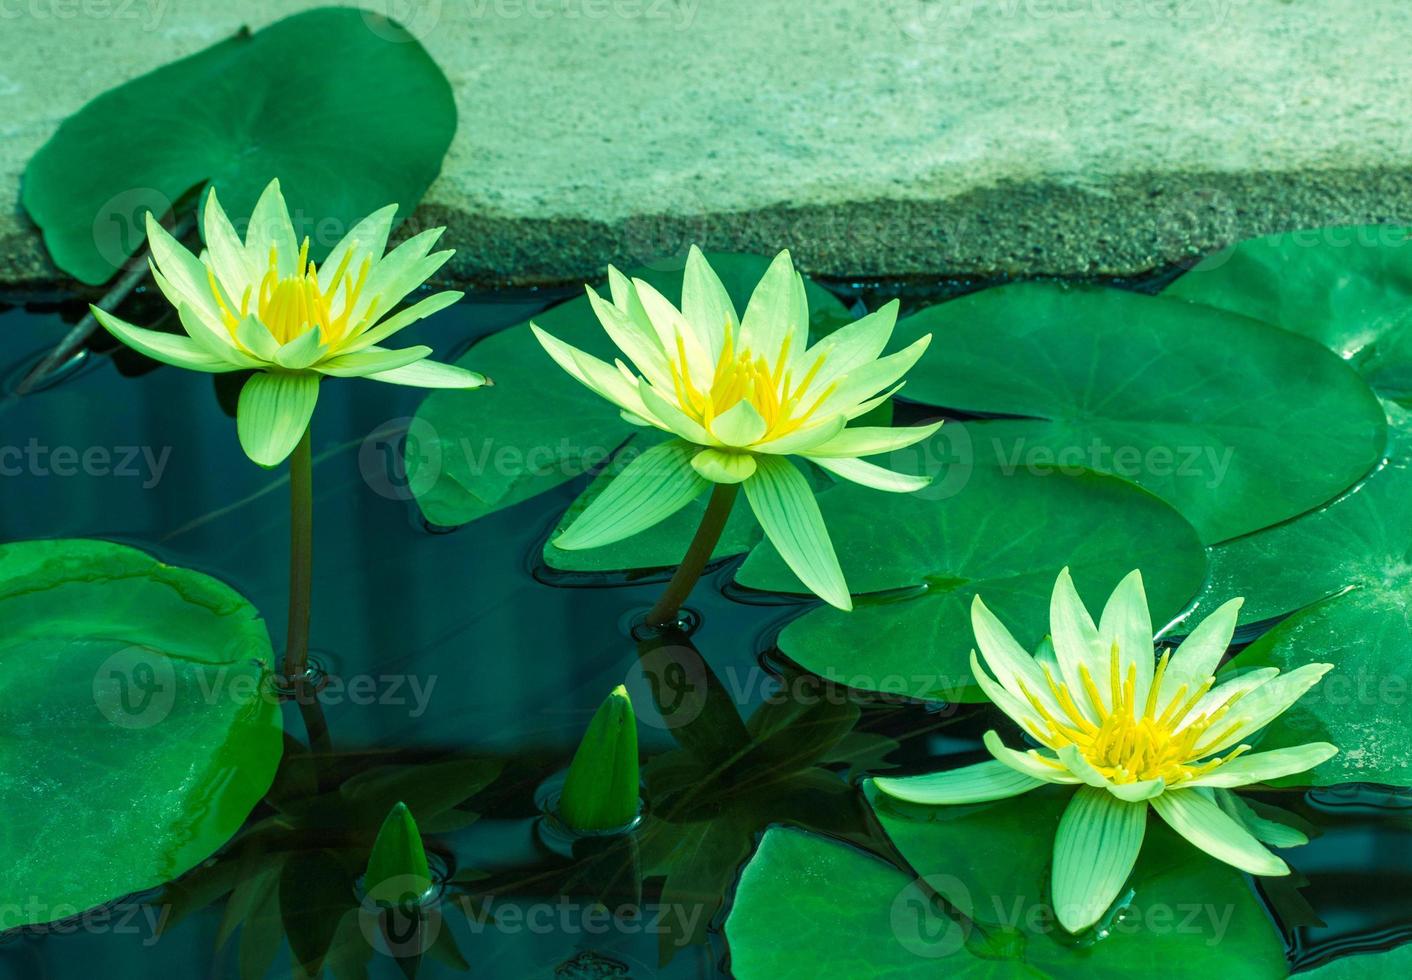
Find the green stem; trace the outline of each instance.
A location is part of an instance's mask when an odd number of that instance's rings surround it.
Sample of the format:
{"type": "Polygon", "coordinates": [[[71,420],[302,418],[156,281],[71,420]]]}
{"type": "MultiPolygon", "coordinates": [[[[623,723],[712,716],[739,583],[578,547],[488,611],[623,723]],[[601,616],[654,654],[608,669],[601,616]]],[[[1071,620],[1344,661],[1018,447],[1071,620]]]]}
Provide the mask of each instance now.
{"type": "Polygon", "coordinates": [[[317,695],[316,683],[308,674],[308,659],[313,557],[312,524],[313,519],[311,430],[307,427],[290,458],[290,479],[291,497],[289,598],[287,639],[283,667],[286,683],[292,685],[312,748],[319,752],[329,748],[329,733],[317,695]]]}
{"type": "Polygon", "coordinates": [[[682,561],[663,594],[647,615],[647,624],[656,627],[664,627],[676,624],[681,607],[698,581],[722,534],[737,494],[739,484],[716,484],[714,488],[705,514],[682,561]]]}

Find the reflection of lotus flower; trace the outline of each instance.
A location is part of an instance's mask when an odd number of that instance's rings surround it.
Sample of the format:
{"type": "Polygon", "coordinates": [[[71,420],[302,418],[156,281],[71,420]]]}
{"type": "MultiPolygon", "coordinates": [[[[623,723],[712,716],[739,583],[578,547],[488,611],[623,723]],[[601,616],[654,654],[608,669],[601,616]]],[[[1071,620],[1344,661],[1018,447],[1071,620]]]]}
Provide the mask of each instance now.
{"type": "Polygon", "coordinates": [[[903,428],[844,426],[884,402],[927,347],[929,336],[892,355],[881,357],[896,322],[896,301],[808,346],[808,310],[804,284],[785,251],[776,256],[739,319],[725,288],[700,251],[693,246],[686,263],[680,310],[644,280],[629,280],[610,267],[611,304],[589,288],[589,300],[604,329],[631,364],[608,365],[534,327],[535,334],[553,359],[578,381],[619,407],[628,421],[660,429],[678,437],[636,458],[554,543],[564,549],[592,548],[620,540],[664,520],[714,484],[741,484],[766,534],[803,583],[836,607],[851,608],[848,591],[807,480],[784,456],[802,456],[838,477],[886,491],[913,491],[927,484],[927,478],[898,474],[858,458],[911,446],[932,434],[938,425],[903,428]]]}
{"type": "Polygon", "coordinates": [[[286,459],[304,433],[314,410],[320,376],[357,377],[427,388],[472,388],[486,383],[482,376],[454,366],[424,360],[432,350],[424,346],[392,350],[377,345],[399,330],[454,303],[463,294],[448,291],[432,295],[386,319],[382,318],[440,267],[453,252],[428,253],[443,229],[424,231],[383,256],[397,206],[391,204],[362,220],[331,252],[321,269],[308,259],[309,239],[299,244],[277,180],[270,183],[256,205],[243,243],[211,190],[204,211],[205,252],[197,259],[148,215],[147,229],[156,283],[179,313],[185,336],[139,328],[94,307],[98,321],[125,344],[157,360],[180,367],[214,373],[256,369],[240,393],[237,427],[243,448],[253,461],[270,467],[286,459]]]}
{"type": "Polygon", "coordinates": [[[1134,571],[1118,585],[1095,627],[1065,568],[1056,583],[1051,604],[1052,653],[1028,654],[977,597],[972,608],[973,626],[989,675],[972,652],[972,669],[985,694],[1043,747],[1023,752],[1006,747],[993,730],[983,738],[995,761],[921,777],[875,780],[884,793],[916,803],[974,803],[1014,796],[1047,783],[1080,785],[1059,823],[1054,849],[1053,900],[1060,922],[1072,932],[1093,925],[1111,904],[1134,866],[1144,835],[1148,804],[1188,841],[1222,861],[1255,875],[1285,875],[1289,867],[1259,842],[1285,846],[1306,842],[1298,832],[1258,817],[1228,790],[1293,774],[1318,765],[1338,752],[1330,743],[1314,743],[1250,754],[1247,739],[1296,702],[1332,665],[1310,663],[1282,676],[1276,668],[1256,669],[1219,684],[1213,674],[1229,644],[1242,600],[1230,600],[1199,624],[1176,650],[1154,660],[1152,628],[1140,574],[1134,571]]]}

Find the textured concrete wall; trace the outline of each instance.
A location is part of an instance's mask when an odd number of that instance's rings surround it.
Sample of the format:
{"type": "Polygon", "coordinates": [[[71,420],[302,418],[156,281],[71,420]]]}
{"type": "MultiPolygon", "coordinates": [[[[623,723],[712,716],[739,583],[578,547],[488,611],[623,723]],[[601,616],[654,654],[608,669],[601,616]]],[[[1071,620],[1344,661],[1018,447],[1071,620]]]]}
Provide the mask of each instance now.
{"type": "MultiPolygon", "coordinates": [[[[449,275],[471,283],[564,281],[594,274],[608,261],[629,262],[678,251],[688,244],[768,251],[788,244],[806,270],[832,276],[1137,274],[1250,234],[1329,223],[1412,220],[1411,10],[1404,0],[366,0],[406,22],[443,66],[458,93],[461,131],[417,221],[446,221],[459,252],[449,275]]],[[[0,284],[41,282],[54,277],[35,232],[15,204],[23,165],[64,116],[107,87],[213,42],[245,23],[255,27],[312,4],[289,0],[0,0],[0,284]]]]}

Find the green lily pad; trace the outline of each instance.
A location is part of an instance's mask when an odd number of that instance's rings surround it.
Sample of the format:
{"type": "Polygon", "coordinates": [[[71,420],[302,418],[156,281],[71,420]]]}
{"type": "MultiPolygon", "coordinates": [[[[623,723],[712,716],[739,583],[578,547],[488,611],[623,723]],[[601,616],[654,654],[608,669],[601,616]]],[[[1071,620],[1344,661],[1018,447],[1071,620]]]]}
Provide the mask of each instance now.
{"type": "MultiPolygon", "coordinates": [[[[857,598],[851,614],[821,605],[790,623],[778,638],[780,650],[803,668],[850,687],[924,699],[985,702],[969,667],[971,601],[977,593],[1030,649],[1047,634],[1050,593],[1060,568],[1069,566],[1081,593],[1097,605],[1134,567],[1142,569],[1155,623],[1176,617],[1200,588],[1206,570],[1206,557],[1194,529],[1169,505],[1130,483],[1104,474],[1011,472],[981,457],[996,431],[1008,431],[1009,423],[948,423],[918,451],[938,463],[925,467],[938,474],[932,486],[914,494],[891,494],[844,483],[822,493],[818,499],[847,580],[857,598]]],[[[762,542],[737,572],[736,583],[753,589],[802,593],[806,591],[769,543],[762,542]]]]}
{"type": "Polygon", "coordinates": [[[999,803],[962,807],[915,807],[872,796],[873,805],[885,829],[917,876],[837,842],[790,829],[770,829],[743,874],[726,928],[735,977],[810,978],[822,975],[881,977],[891,979],[950,977],[1206,977],[1238,971],[1242,977],[1277,978],[1287,974],[1282,942],[1242,874],[1202,854],[1150,816],[1147,840],[1129,883],[1132,893],[1124,908],[1089,936],[1076,939],[1057,927],[1046,894],[1054,828],[1071,790],[1042,790],[999,803]]]}
{"type": "Polygon", "coordinates": [[[1204,260],[1169,286],[1163,296],[1236,312],[1310,337],[1347,359],[1374,389],[1384,396],[1404,401],[1412,399],[1412,228],[1394,225],[1336,227],[1297,231],[1245,241],[1204,260]]]}
{"type": "Polygon", "coordinates": [[[1346,590],[1395,597],[1405,592],[1409,583],[1409,564],[1412,560],[1412,415],[1390,404],[1389,409],[1391,447],[1387,461],[1357,485],[1328,505],[1282,524],[1210,548],[1210,576],[1198,611],[1236,596],[1246,597],[1241,620],[1251,623],[1272,619],[1346,590]]]}
{"type": "MultiPolygon", "coordinates": [[[[634,451],[659,435],[624,421],[616,408],[557,368],[523,323],[497,333],[476,344],[461,360],[495,379],[495,386],[476,399],[459,398],[453,393],[433,393],[422,404],[412,425],[419,438],[406,457],[407,477],[425,517],[436,525],[457,526],[513,505],[600,468],[619,450],[634,451]]],[[[678,563],[706,508],[705,496],[662,525],[611,546],[572,553],[546,546],[545,559],[552,567],[567,571],[599,571],[661,567],[678,563]]],[[[610,361],[619,355],[582,296],[537,315],[533,322],[567,343],[610,361]]],[[[737,306],[742,309],[770,261],[755,255],[711,254],[707,256],[737,306]]],[[[849,319],[844,306],[831,294],[806,279],[814,335],[833,330],[849,319]]],[[[630,270],[628,274],[645,279],[676,303],[680,298],[682,271],[679,263],[630,270]]],[[[718,558],[744,551],[757,533],[747,515],[735,517],[714,554],[718,558]]],[[[579,510],[609,480],[606,476],[573,506],[579,510]]]]}
{"type": "Polygon", "coordinates": [[[1311,661],[1336,665],[1314,688],[1267,726],[1263,740],[1274,746],[1326,740],[1339,747],[1340,753],[1308,772],[1272,781],[1275,785],[1322,786],[1358,781],[1404,786],[1412,784],[1412,641],[1412,571],[1403,568],[1400,588],[1386,579],[1381,584],[1357,586],[1296,613],[1259,638],[1230,662],[1233,668],[1275,666],[1286,672],[1311,661]]]}
{"type": "Polygon", "coordinates": [[[192,191],[215,183],[226,211],[242,230],[264,185],[277,176],[294,213],[296,230],[311,237],[311,255],[319,259],[361,218],[393,201],[400,204],[398,218],[406,218],[437,174],[456,127],[456,110],[449,82],[419,43],[400,26],[358,9],[320,8],[291,16],[253,34],[247,31],[105,92],[67,119],[32,159],[23,176],[22,204],[42,232],[56,265],[87,284],[105,283],[145,242],[144,213],[163,214],[192,191]]]}
{"type": "Polygon", "coordinates": [[[165,565],[135,549],[96,540],[52,540],[0,545],[0,677],[0,783],[5,786],[6,814],[0,824],[0,862],[8,869],[0,902],[0,929],[60,919],[175,878],[207,857],[234,834],[271,784],[282,750],[280,714],[265,685],[273,655],[267,631],[256,610],[232,589],[200,573],[165,565]]]}
{"type": "Polygon", "coordinates": [[[987,290],[926,309],[899,325],[900,344],[930,331],[938,339],[908,376],[907,397],[964,411],[1027,417],[998,432],[1000,459],[1011,467],[1051,469],[1056,465],[1080,466],[1125,477],[1161,496],[1188,518],[1209,544],[1274,524],[1326,502],[1367,473],[1382,453],[1384,416],[1375,396],[1349,367],[1316,343],[1251,319],[1197,305],[1116,290],[1046,284],[1019,284],[987,290]]]}

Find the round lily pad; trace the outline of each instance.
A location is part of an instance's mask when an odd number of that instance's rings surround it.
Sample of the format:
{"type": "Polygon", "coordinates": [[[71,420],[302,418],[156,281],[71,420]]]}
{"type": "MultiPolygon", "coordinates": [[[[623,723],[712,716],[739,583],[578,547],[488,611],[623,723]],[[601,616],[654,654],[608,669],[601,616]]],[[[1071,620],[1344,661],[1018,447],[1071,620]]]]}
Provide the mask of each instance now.
{"type": "Polygon", "coordinates": [[[209,856],[234,834],[271,784],[283,748],[279,710],[265,686],[273,654],[265,625],[251,605],[227,586],[197,572],[169,566],[136,549],[97,540],[51,540],[0,545],[0,694],[0,782],[5,788],[5,813],[0,825],[0,861],[7,869],[0,905],[0,929],[68,918],[88,909],[175,878],[209,856]]]}
{"type": "MultiPolygon", "coordinates": [[[[1155,623],[1175,618],[1202,586],[1207,560],[1194,528],[1168,504],[1127,481],[1096,473],[1012,471],[984,456],[993,434],[1008,423],[948,423],[916,452],[936,464],[917,464],[937,474],[932,486],[912,494],[891,494],[843,483],[818,495],[819,504],[856,603],[851,614],[820,606],[787,625],[778,640],[781,651],[809,671],[850,687],[922,699],[985,702],[969,668],[971,599],[978,593],[1023,643],[1032,648],[1047,634],[1050,596],[1059,570],[1068,565],[1080,590],[1097,608],[1128,571],[1142,569],[1155,623]]],[[[761,542],[738,571],[736,583],[752,589],[802,593],[806,591],[769,543],[761,542]]],[[[909,468],[898,455],[895,468],[909,468]]]]}
{"type": "Polygon", "coordinates": [[[1076,939],[1057,926],[1047,895],[1053,832],[1071,790],[1039,790],[1014,799],[976,806],[918,807],[872,796],[881,824],[912,868],[905,871],[841,843],[796,830],[771,828],[743,874],[726,927],[733,973],[739,978],[811,978],[823,975],[905,978],[1025,976],[1123,978],[1139,975],[1200,978],[1237,972],[1243,977],[1278,978],[1287,974],[1282,941],[1241,873],[1193,849],[1153,817],[1124,902],[1094,932],[1076,939]]]}
{"type": "Polygon", "coordinates": [[[1019,284],[987,290],[929,308],[899,324],[898,344],[930,331],[937,339],[909,375],[905,396],[932,404],[977,413],[1026,417],[997,432],[999,457],[1012,468],[1080,466],[1128,478],[1162,497],[1184,514],[1210,544],[1276,523],[1324,503],[1366,474],[1382,454],[1384,417],[1375,395],[1346,364],[1316,343],[1264,323],[1211,308],[1117,290],[1044,284],[1019,284]]]}
{"type": "Polygon", "coordinates": [[[1295,231],[1241,242],[1206,259],[1175,281],[1162,295],[1250,316],[1312,338],[1347,359],[1375,390],[1387,397],[1405,401],[1412,398],[1412,228],[1400,225],[1334,227],[1295,231]]]}
{"type": "Polygon", "coordinates": [[[57,266],[87,284],[105,283],[145,243],[144,214],[150,210],[160,217],[191,192],[215,183],[224,207],[242,230],[263,187],[277,177],[294,212],[296,230],[311,237],[311,256],[319,260],[361,218],[390,203],[399,203],[398,219],[407,217],[437,174],[456,127],[456,109],[449,82],[419,43],[401,27],[363,10],[327,7],[296,14],[253,34],[247,31],[104,92],[66,120],[29,163],[24,175],[21,203],[38,226],[57,266]]]}
{"type": "MultiPolygon", "coordinates": [[[[406,461],[409,481],[426,518],[436,525],[456,527],[598,470],[616,453],[634,454],[660,439],[655,430],[647,430],[624,421],[617,408],[556,367],[524,323],[500,331],[475,345],[461,360],[496,380],[484,398],[468,399],[435,392],[422,403],[413,426],[418,438],[406,461]]],[[[662,524],[610,546],[570,553],[546,545],[545,561],[563,571],[598,571],[662,567],[679,563],[708,503],[704,496],[662,524]]],[[[578,297],[534,317],[534,322],[561,340],[610,362],[619,355],[584,297],[578,297]]],[[[736,306],[742,309],[771,260],[755,255],[707,254],[736,306]]],[[[850,319],[839,299],[806,279],[812,333],[821,336],[850,319]]],[[[651,283],[673,302],[680,301],[682,263],[660,263],[626,272],[651,283]]],[[[740,508],[715,552],[716,558],[743,552],[759,534],[746,508],[740,508]]],[[[589,486],[570,512],[575,514],[611,479],[611,469],[589,486]]]]}

